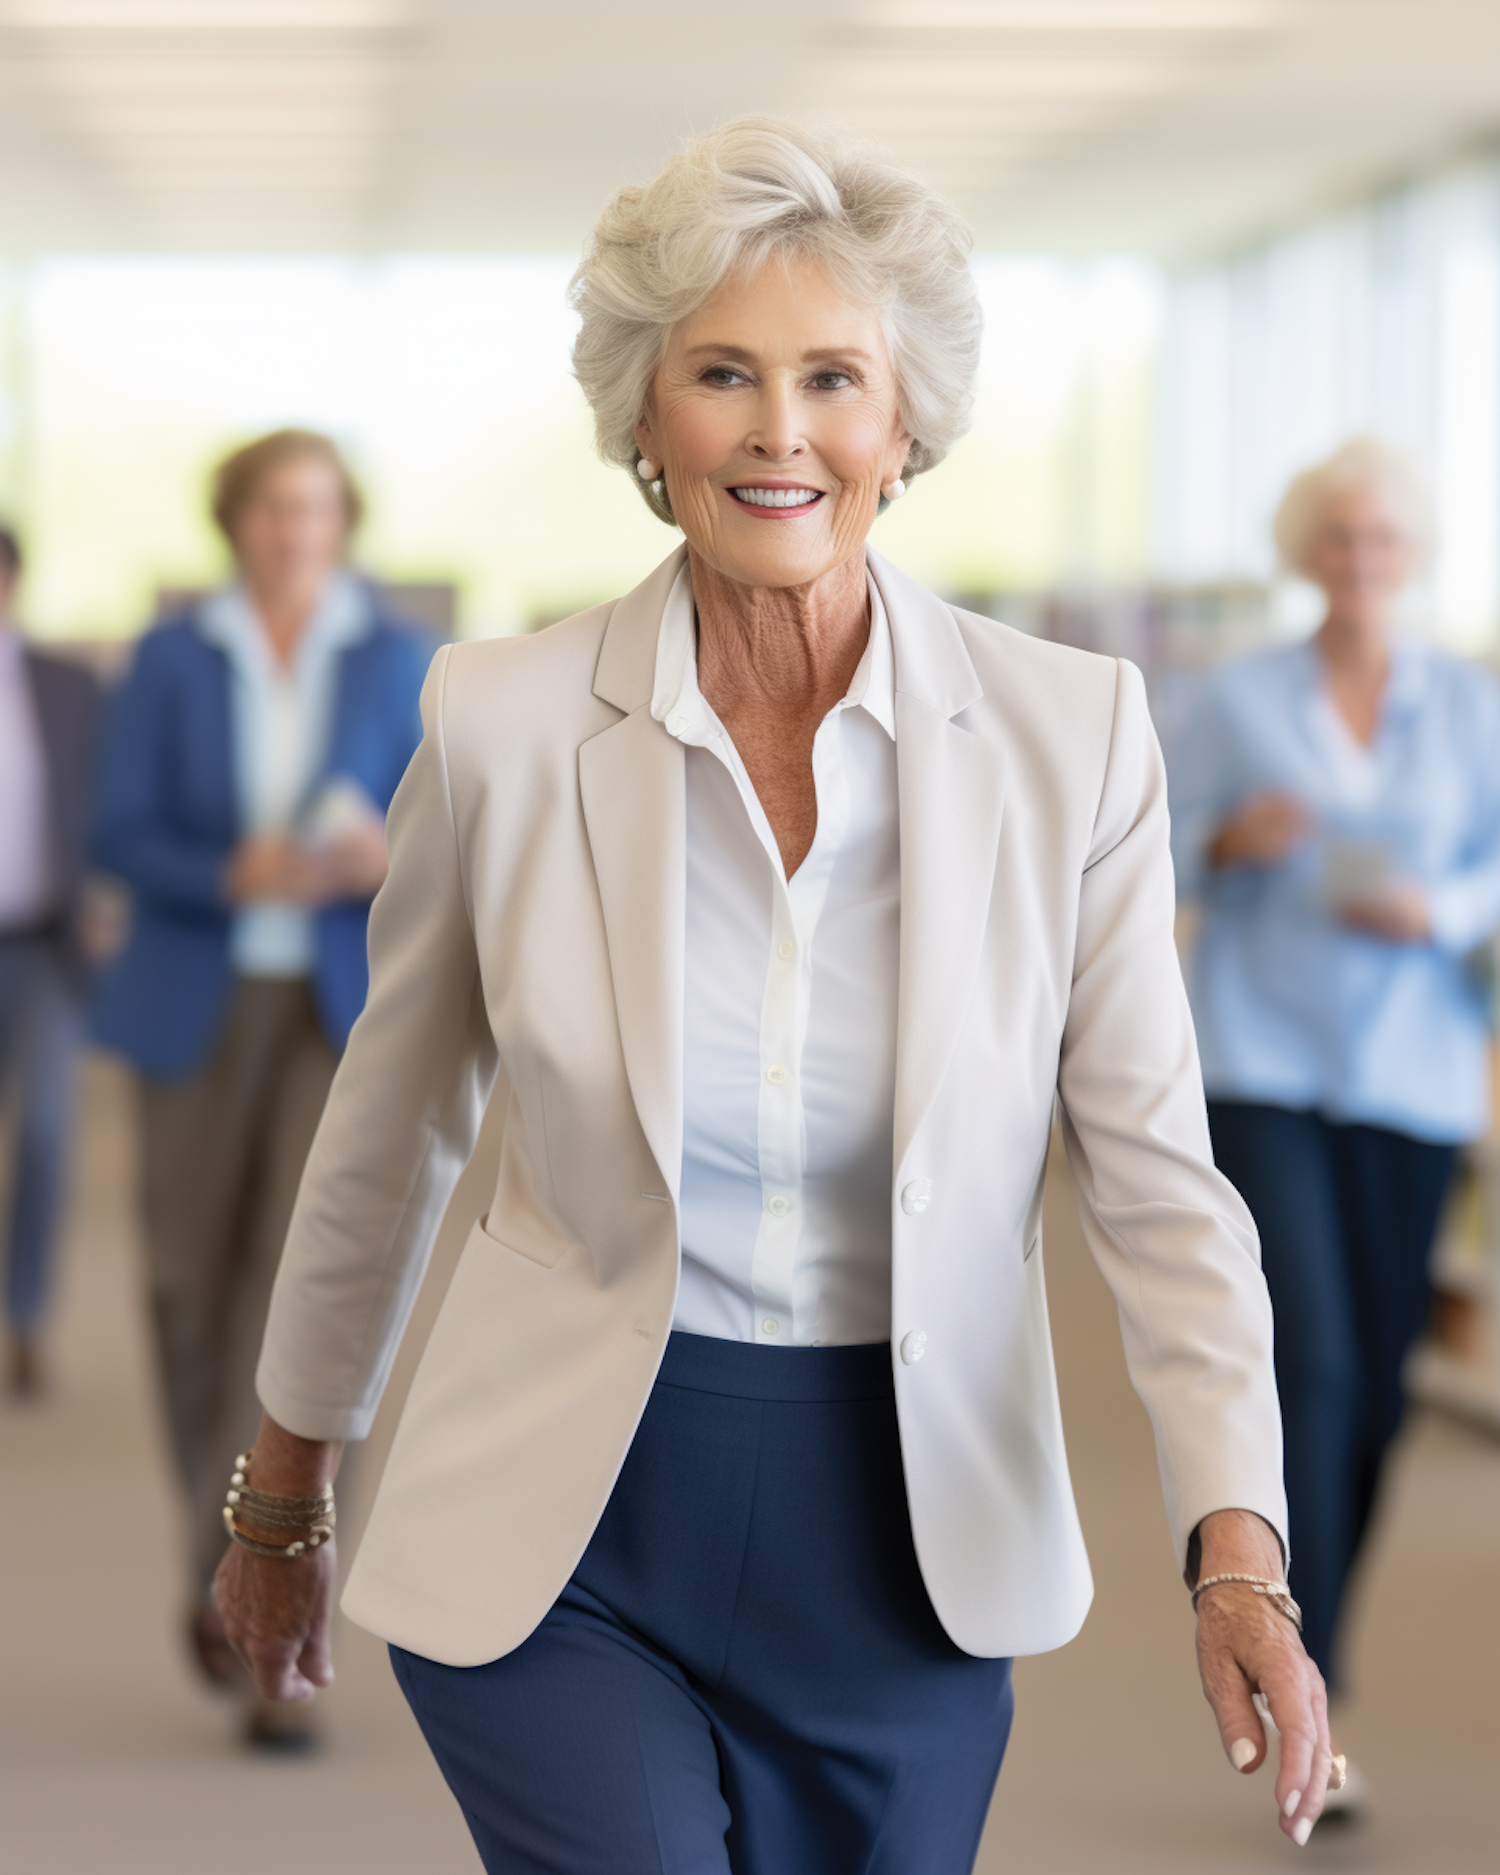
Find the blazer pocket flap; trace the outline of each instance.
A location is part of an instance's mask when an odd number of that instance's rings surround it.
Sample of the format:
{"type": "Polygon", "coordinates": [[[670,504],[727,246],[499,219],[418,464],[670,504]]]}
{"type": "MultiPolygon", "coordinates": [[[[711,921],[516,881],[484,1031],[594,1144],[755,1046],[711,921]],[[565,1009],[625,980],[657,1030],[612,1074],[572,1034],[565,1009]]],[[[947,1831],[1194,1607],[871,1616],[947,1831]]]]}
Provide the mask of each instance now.
{"type": "Polygon", "coordinates": [[[492,1210],[479,1219],[479,1227],[484,1236],[496,1247],[510,1252],[547,1269],[555,1267],[569,1247],[567,1239],[560,1233],[524,1228],[517,1218],[498,1219],[492,1210]]]}

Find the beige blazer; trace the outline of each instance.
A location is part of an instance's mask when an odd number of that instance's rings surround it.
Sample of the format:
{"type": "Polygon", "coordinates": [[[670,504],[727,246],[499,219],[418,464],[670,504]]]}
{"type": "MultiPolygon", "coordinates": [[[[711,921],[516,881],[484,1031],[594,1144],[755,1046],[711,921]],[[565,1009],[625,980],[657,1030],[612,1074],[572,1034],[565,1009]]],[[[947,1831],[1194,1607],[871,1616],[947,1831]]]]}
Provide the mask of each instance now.
{"type": "MultiPolygon", "coordinates": [[[[425,736],[390,810],[391,873],[370,918],[370,1001],[354,1029],[307,1166],[270,1312],[258,1390],[277,1421],[308,1438],[361,1438],[369,1429],[439,1226],[498,1072],[508,1090],[498,1186],[472,1231],[414,1383],[343,1604],[350,1617],[388,1640],[447,1664],[480,1664],[516,1647],[542,1618],[575,1566],[610,1495],[670,1334],[679,1264],[685,836],[684,750],[649,713],[658,628],[681,548],[632,593],[530,638],[460,644],[439,652],[423,696],[425,736]]],[[[1056,1097],[1086,1232],[1118,1305],[1131,1376],[1152,1420],[1177,1554],[1207,1512],[1240,1505],[1286,1529],[1269,1305],[1249,1214],[1212,1165],[1195,1044],[1173,941],[1174,896],[1163,768],[1135,667],[1038,640],[952,608],[870,553],[892,630],[896,671],[902,899],[893,1166],[893,1365],[912,1525],[926,1587],[946,1631],[967,1652],[995,1657],[1056,1648],[1080,1628],[1093,1588],[1069,1481],[1049,1333],[1038,1220],[1056,1097]]]]}

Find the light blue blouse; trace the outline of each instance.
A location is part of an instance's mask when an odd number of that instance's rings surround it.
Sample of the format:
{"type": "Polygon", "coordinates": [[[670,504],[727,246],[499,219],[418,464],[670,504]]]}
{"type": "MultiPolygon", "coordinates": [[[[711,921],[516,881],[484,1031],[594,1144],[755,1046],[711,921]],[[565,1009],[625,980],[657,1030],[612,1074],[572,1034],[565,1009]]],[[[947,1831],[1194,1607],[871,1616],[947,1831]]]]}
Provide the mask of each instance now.
{"type": "MultiPolygon", "coordinates": [[[[375,619],[368,593],[354,578],[340,572],[332,577],[288,667],[278,665],[247,593],[237,584],[210,595],[199,605],[198,624],[203,635],[223,649],[230,664],[235,768],[242,830],[254,834],[291,834],[325,771],[334,725],[339,659],[345,648],[370,634],[375,619]]],[[[262,900],[237,910],[231,921],[231,961],[236,974],[290,979],[310,975],[316,961],[316,913],[302,904],[262,900]]]]}
{"type": "Polygon", "coordinates": [[[1203,917],[1188,980],[1208,1094],[1324,1112],[1333,1119],[1371,1123],[1439,1142],[1475,1138],[1488,1124],[1487,1000],[1473,952],[1500,928],[1500,687],[1484,670],[1411,642],[1396,649],[1381,722],[1370,749],[1356,742],[1326,696],[1318,653],[1309,643],[1226,662],[1206,678],[1168,765],[1179,897],[1200,900],[1203,917]],[[1292,794],[1310,809],[1312,830],[1279,866],[1209,869],[1205,852],[1219,825],[1247,796],[1269,791],[1292,794]],[[1427,944],[1399,944],[1357,933],[1338,921],[1335,904],[1371,883],[1383,870],[1426,888],[1434,936],[1427,944]]]}

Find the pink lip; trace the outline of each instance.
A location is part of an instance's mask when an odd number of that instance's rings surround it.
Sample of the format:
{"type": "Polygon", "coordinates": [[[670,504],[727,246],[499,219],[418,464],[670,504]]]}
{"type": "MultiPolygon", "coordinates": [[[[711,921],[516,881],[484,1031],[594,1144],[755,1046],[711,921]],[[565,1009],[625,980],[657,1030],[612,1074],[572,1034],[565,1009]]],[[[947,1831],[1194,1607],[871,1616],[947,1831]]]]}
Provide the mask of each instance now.
{"type": "Polygon", "coordinates": [[[769,520],[789,521],[814,513],[828,492],[789,478],[758,478],[751,481],[744,481],[725,488],[724,493],[739,512],[769,520]],[[735,500],[733,491],[737,489],[792,490],[812,494],[816,499],[791,508],[761,507],[735,500]]]}

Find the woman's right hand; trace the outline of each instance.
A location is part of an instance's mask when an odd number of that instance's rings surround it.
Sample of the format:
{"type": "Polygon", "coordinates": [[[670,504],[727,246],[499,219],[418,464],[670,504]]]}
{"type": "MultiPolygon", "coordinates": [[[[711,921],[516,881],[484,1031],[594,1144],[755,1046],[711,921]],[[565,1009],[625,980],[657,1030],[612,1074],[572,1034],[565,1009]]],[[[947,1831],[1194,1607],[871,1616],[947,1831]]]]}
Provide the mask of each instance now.
{"type": "MultiPolygon", "coordinates": [[[[260,1694],[275,1701],[305,1701],[332,1682],[331,1625],[336,1567],[335,1542],[331,1540],[293,1560],[263,1556],[232,1542],[215,1575],[212,1592],[231,1645],[250,1671],[260,1694]]],[[[342,1443],[301,1438],[264,1413],[250,1457],[250,1481],[261,1490],[295,1499],[313,1496],[336,1478],[342,1443]]],[[[255,1540],[284,1543],[286,1533],[250,1525],[244,1531],[255,1540]]]]}
{"type": "Polygon", "coordinates": [[[1220,826],[1209,847],[1208,858],[1215,868],[1241,865],[1268,867],[1282,862],[1307,831],[1310,817],[1301,802],[1288,795],[1269,792],[1251,796],[1220,826]]]}
{"type": "Polygon", "coordinates": [[[230,853],[223,875],[224,894],[232,904],[244,904],[262,900],[301,902],[314,900],[319,888],[318,872],[301,846],[287,835],[253,835],[239,842],[230,853]]]}
{"type": "Polygon", "coordinates": [[[231,1645],[248,1668],[262,1697],[278,1701],[304,1701],[332,1683],[331,1622],[336,1565],[334,1539],[314,1552],[291,1561],[259,1556],[232,1543],[214,1576],[213,1595],[231,1645]]]}

